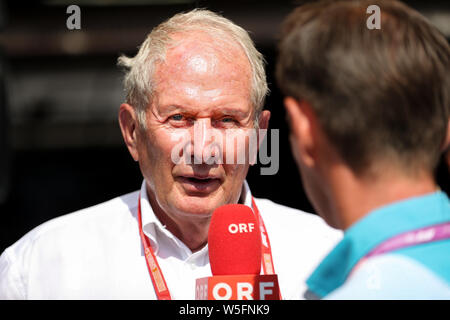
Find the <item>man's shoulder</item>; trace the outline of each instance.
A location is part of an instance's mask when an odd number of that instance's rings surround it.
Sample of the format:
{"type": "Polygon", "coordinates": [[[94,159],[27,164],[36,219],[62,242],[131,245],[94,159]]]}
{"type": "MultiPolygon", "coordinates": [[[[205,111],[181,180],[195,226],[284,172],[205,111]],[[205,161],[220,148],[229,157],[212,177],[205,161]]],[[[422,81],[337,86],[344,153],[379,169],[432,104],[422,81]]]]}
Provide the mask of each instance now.
{"type": "Polygon", "coordinates": [[[11,251],[19,251],[31,247],[42,238],[46,238],[49,241],[56,241],[59,239],[67,239],[67,242],[73,242],[72,237],[79,238],[108,228],[113,230],[115,225],[120,225],[125,219],[134,219],[134,213],[137,207],[138,190],[109,200],[99,204],[70,213],[57,217],[45,222],[31,230],[15,243],[6,250],[11,251]]]}
{"type": "Polygon", "coordinates": [[[342,237],[342,232],[329,226],[317,215],[276,203],[267,199],[255,199],[256,204],[260,212],[265,225],[272,250],[275,269],[278,275],[283,297],[287,299],[302,299],[301,295],[306,289],[305,283],[306,279],[323,258],[342,237]]]}
{"type": "Polygon", "coordinates": [[[401,254],[392,253],[378,256],[369,259],[358,268],[354,272],[344,284],[339,288],[325,298],[338,300],[345,299],[450,299],[450,287],[448,283],[424,265],[417,261],[401,254]]]}
{"type": "Polygon", "coordinates": [[[302,210],[277,203],[269,199],[261,198],[254,198],[257,205],[260,210],[262,215],[270,215],[275,213],[284,217],[298,219],[306,219],[319,221],[321,218],[314,214],[302,210]]]}
{"type": "Polygon", "coordinates": [[[0,257],[0,299],[4,298],[25,299],[33,287],[43,293],[46,285],[52,288],[59,287],[58,279],[64,279],[64,274],[81,272],[94,277],[107,259],[115,259],[114,254],[118,252],[123,256],[128,252],[133,251],[133,246],[129,246],[138,236],[136,218],[138,192],[133,192],[81,210],[52,219],[34,228],[5,250],[0,257]],[[99,262],[93,257],[108,257],[99,262]],[[35,278],[29,280],[31,273],[35,278]],[[47,278],[52,279],[46,284],[47,278]]]}
{"type": "Polygon", "coordinates": [[[121,218],[124,214],[129,216],[137,206],[138,194],[138,190],[106,201],[102,203],[67,214],[61,216],[48,221],[37,227],[36,229],[38,233],[43,233],[53,230],[51,229],[66,228],[73,228],[82,227],[86,224],[96,223],[100,220],[104,224],[106,220],[112,221],[117,218],[121,218]]]}
{"type": "Polygon", "coordinates": [[[342,237],[342,231],[332,228],[318,215],[301,210],[276,203],[268,199],[255,198],[256,203],[266,224],[272,226],[276,226],[285,230],[295,229],[297,232],[301,232],[304,234],[313,234],[316,236],[321,234],[338,239],[342,237]]]}
{"type": "Polygon", "coordinates": [[[280,204],[276,203],[271,200],[262,198],[255,198],[255,201],[262,216],[264,220],[276,220],[280,223],[298,223],[305,224],[316,227],[321,228],[331,229],[320,216],[295,208],[290,207],[280,204]]]}

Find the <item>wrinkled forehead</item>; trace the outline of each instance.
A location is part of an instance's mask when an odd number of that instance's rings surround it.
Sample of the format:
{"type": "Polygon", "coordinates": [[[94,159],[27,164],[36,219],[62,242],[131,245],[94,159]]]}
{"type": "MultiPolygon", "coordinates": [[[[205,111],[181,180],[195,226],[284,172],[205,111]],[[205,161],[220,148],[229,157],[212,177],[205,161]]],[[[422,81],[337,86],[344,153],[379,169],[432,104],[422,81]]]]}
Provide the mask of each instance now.
{"type": "Polygon", "coordinates": [[[180,79],[188,80],[194,76],[199,77],[203,75],[205,79],[213,77],[219,77],[225,80],[235,81],[238,79],[241,81],[250,83],[251,79],[251,67],[247,57],[243,49],[229,38],[218,39],[204,32],[195,32],[191,34],[179,33],[172,35],[173,41],[166,51],[165,61],[160,63],[156,68],[155,77],[156,82],[166,81],[175,75],[180,79]]]}

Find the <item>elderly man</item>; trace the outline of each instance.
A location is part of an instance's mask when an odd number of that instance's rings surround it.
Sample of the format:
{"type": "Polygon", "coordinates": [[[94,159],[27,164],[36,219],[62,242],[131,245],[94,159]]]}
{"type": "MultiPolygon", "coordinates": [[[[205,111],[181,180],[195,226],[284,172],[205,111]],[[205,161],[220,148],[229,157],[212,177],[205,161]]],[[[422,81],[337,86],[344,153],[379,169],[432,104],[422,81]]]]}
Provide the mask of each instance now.
{"type": "Polygon", "coordinates": [[[286,20],[280,47],[280,55],[277,71],[278,80],[286,95],[285,102],[291,125],[291,142],[308,196],[319,213],[330,225],[345,230],[345,236],[308,279],[309,297],[324,297],[330,299],[450,299],[450,203],[446,194],[440,191],[433,174],[441,154],[450,143],[449,113],[450,97],[450,47],[444,36],[418,13],[400,2],[379,0],[340,1],[321,1],[299,7],[286,20]],[[367,29],[367,7],[376,5],[381,11],[381,29],[367,29]]]}
{"type": "Polygon", "coordinates": [[[178,14],[154,29],[149,35],[134,58],[121,57],[118,63],[126,68],[125,82],[127,101],[120,106],[119,121],[125,143],[134,160],[139,162],[144,181],[140,190],[85,210],[55,219],[36,228],[3,253],[0,262],[0,298],[62,299],[66,298],[101,299],[129,298],[138,299],[193,299],[195,295],[195,279],[210,275],[207,237],[211,215],[216,208],[226,204],[241,203],[259,210],[268,234],[273,263],[270,267],[278,274],[282,298],[299,298],[305,288],[304,282],[307,276],[340,235],[316,216],[278,205],[268,200],[256,199],[253,207],[251,191],[245,181],[251,155],[244,150],[250,144],[247,138],[243,144],[225,145],[227,141],[219,141],[211,151],[211,136],[218,132],[227,140],[227,132],[245,132],[253,128],[267,129],[270,113],[262,110],[267,88],[262,56],[255,48],[247,33],[227,19],[205,10],[195,10],[185,14],[178,14]],[[245,153],[244,164],[237,161],[207,161],[219,153],[224,158],[232,150],[245,153]],[[181,140],[187,144],[178,151],[174,152],[181,140]]]}

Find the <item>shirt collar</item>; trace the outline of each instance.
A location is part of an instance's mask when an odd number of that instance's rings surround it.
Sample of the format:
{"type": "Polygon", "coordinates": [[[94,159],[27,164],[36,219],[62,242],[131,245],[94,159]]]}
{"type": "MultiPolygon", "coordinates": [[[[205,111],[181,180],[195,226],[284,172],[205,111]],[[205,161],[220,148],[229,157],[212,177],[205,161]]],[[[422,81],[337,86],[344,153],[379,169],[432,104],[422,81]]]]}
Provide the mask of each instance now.
{"type": "MultiPolygon", "coordinates": [[[[180,240],[178,239],[168,230],[166,228],[155,215],[149,201],[146,187],[146,183],[145,178],[140,189],[141,212],[142,226],[144,234],[150,239],[153,248],[156,254],[158,253],[159,247],[157,239],[157,232],[166,236],[171,239],[179,245],[180,240]]],[[[244,180],[240,198],[240,203],[252,207],[252,197],[250,189],[248,184],[246,180],[244,180]]]]}
{"type": "Polygon", "coordinates": [[[343,238],[321,263],[308,279],[307,283],[309,290],[320,297],[324,297],[342,285],[357,262],[379,244],[396,235],[423,227],[441,223],[450,220],[450,203],[446,194],[440,191],[425,195],[411,198],[381,207],[369,213],[346,230],[343,238]]]}
{"type": "Polygon", "coordinates": [[[244,182],[240,198],[240,203],[250,207],[252,207],[252,195],[248,184],[246,180],[244,180],[244,182]]]}
{"type": "Polygon", "coordinates": [[[165,228],[156,216],[150,204],[146,188],[146,183],[145,178],[141,186],[140,193],[140,202],[141,212],[142,226],[144,234],[150,239],[152,247],[157,254],[159,247],[158,243],[156,240],[156,229],[163,230],[165,228]]]}

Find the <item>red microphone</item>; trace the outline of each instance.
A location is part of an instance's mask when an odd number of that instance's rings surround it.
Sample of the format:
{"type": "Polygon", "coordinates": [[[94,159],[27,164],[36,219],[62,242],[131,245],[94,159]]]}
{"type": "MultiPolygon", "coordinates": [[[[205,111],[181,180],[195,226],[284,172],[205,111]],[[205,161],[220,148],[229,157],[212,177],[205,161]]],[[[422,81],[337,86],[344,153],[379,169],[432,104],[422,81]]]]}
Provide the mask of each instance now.
{"type": "Polygon", "coordinates": [[[210,263],[213,276],[196,280],[196,300],[279,300],[279,291],[277,275],[260,275],[261,265],[261,255],[262,249],[260,227],[257,219],[250,207],[239,204],[231,204],[222,206],[215,210],[212,216],[209,229],[208,242],[210,263]]]}

